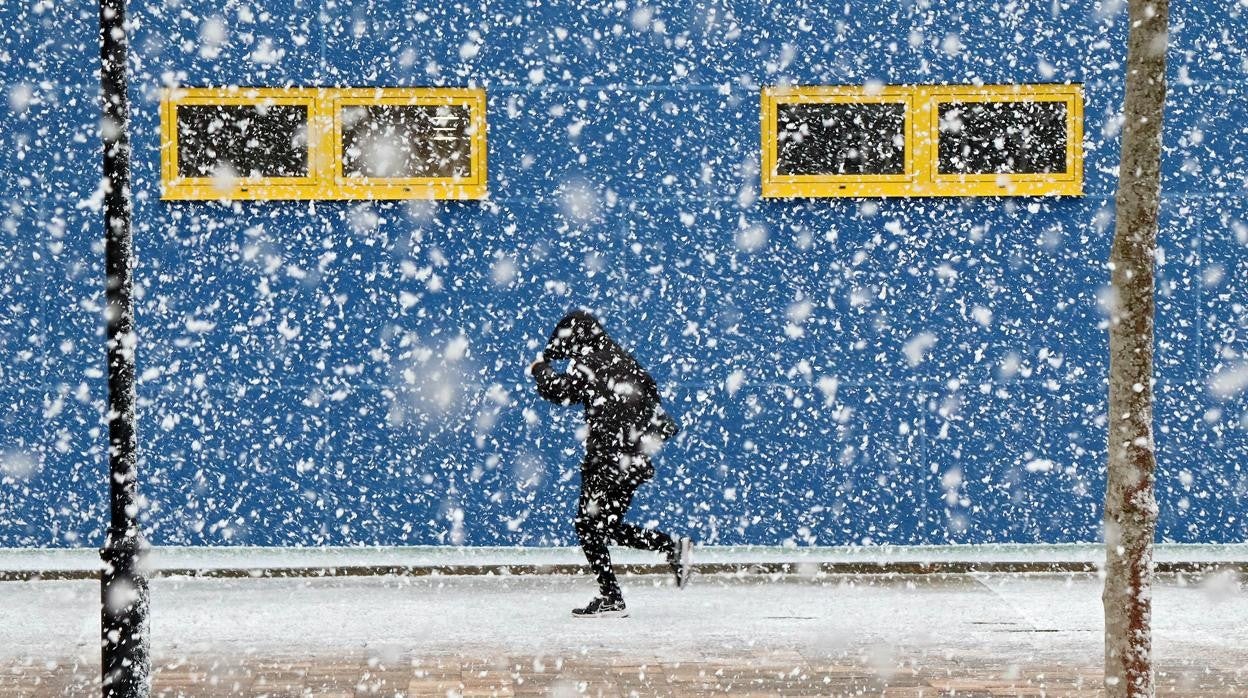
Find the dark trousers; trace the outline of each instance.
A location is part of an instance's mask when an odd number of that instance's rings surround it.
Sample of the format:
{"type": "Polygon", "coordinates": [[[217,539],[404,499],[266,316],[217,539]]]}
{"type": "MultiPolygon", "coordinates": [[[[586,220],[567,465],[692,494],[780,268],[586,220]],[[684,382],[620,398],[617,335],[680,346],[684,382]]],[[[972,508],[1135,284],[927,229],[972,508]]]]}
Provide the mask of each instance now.
{"type": "Polygon", "coordinates": [[[583,479],[575,527],[582,549],[597,578],[601,596],[610,600],[622,600],[622,594],[612,567],[608,545],[613,544],[654,551],[670,551],[674,549],[674,540],[666,533],[629,524],[623,521],[636,490],[642,482],[627,480],[621,483],[603,482],[597,478],[588,477],[583,479]]]}

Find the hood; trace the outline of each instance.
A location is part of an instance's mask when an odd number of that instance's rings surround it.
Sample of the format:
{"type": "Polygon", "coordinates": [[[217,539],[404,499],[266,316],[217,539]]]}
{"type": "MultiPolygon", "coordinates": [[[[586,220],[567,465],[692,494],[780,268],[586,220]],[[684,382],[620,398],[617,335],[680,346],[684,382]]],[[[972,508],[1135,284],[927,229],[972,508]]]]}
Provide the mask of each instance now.
{"type": "Polygon", "coordinates": [[[545,355],[551,360],[562,360],[595,352],[610,346],[611,342],[602,325],[594,316],[584,310],[575,310],[565,315],[557,324],[546,346],[545,355]]]}

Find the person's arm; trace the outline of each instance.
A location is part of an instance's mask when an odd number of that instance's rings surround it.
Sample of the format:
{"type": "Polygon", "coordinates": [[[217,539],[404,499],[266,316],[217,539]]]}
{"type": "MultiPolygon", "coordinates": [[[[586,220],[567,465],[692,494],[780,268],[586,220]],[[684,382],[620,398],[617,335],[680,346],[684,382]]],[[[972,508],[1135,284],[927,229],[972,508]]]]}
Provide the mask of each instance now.
{"type": "Polygon", "coordinates": [[[558,373],[544,357],[530,366],[530,371],[536,383],[538,394],[546,400],[566,405],[584,401],[587,382],[582,367],[575,365],[571,366],[568,373],[558,373]]]}

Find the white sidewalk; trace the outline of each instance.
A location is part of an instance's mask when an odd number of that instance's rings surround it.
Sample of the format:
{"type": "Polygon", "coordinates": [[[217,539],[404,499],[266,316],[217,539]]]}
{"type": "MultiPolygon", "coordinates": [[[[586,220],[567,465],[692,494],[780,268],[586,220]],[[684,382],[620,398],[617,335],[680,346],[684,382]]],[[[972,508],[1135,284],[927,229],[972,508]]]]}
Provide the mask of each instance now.
{"type": "MultiPolygon", "coordinates": [[[[614,621],[573,619],[568,610],[593,597],[593,578],[567,575],[290,578],[157,578],[151,584],[153,652],[160,659],[199,655],[322,656],[390,648],[419,655],[510,656],[659,655],[673,661],[777,651],[797,651],[808,657],[895,660],[925,656],[1096,667],[1102,648],[1100,582],[1095,573],[883,576],[829,576],[701,575],[689,589],[676,590],[665,575],[630,576],[622,579],[632,618],[614,621]]],[[[1195,582],[1171,575],[1161,577],[1155,590],[1155,648],[1160,662],[1198,660],[1211,668],[1248,669],[1248,598],[1232,573],[1221,573],[1195,582]]],[[[97,660],[99,584],[90,580],[0,582],[0,607],[8,610],[0,630],[0,658],[8,661],[97,660]]]]}

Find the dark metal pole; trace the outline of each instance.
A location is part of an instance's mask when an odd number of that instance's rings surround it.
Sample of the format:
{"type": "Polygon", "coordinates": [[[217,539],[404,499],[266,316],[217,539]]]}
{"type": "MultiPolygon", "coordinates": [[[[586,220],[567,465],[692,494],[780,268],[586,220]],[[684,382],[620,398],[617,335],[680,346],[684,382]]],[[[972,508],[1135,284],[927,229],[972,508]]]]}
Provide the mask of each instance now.
{"type": "Polygon", "coordinates": [[[143,545],[137,521],[137,442],[135,426],[135,359],[136,337],[133,331],[131,211],[128,126],[129,113],[126,72],[127,45],[125,19],[125,0],[100,0],[103,167],[106,191],[104,199],[107,345],[110,521],[101,555],[104,562],[101,577],[102,621],[102,686],[104,698],[146,698],[150,692],[150,667],[148,625],[148,584],[137,566],[143,545]]]}

